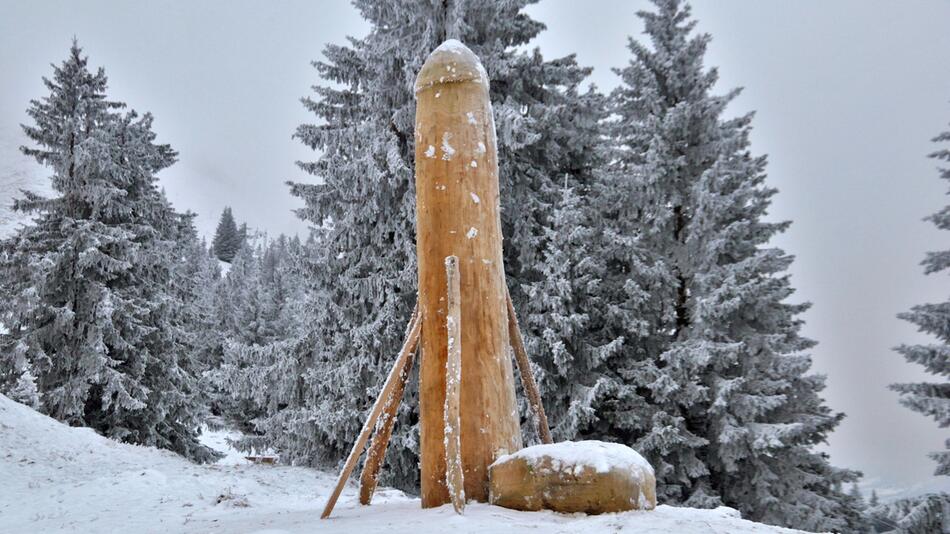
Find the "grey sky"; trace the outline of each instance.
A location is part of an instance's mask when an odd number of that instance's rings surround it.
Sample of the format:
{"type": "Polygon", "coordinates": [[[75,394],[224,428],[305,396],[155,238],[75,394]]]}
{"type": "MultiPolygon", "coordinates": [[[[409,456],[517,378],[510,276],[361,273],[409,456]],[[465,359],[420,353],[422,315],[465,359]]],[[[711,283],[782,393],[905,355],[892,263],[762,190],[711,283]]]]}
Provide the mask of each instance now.
{"type": "MultiPolygon", "coordinates": [[[[720,68],[722,87],[745,86],[732,112],[756,111],[753,149],[770,155],[770,184],[780,189],[772,211],[774,218],[794,220],[794,226],[776,242],[798,257],[792,271],[798,299],[814,302],[804,332],[821,343],[814,351],[815,369],[829,376],[826,397],[833,408],[849,414],[827,447],[835,464],[864,470],[868,484],[886,492],[891,488],[950,488],[950,481],[930,476],[935,464],[924,455],[940,448],[948,433],[929,420],[898,405],[887,383],[926,378],[918,369],[906,363],[889,347],[922,339],[894,314],[918,303],[947,298],[947,277],[924,277],[918,264],[926,250],[949,248],[949,238],[920,220],[946,203],[946,185],[938,180],[928,140],[950,124],[950,0],[828,1],[695,0],[699,29],[714,35],[707,62],[720,68]]],[[[177,208],[198,211],[200,231],[209,235],[223,206],[232,205],[238,218],[272,233],[302,231],[304,227],[289,211],[298,205],[282,184],[286,179],[305,179],[292,162],[312,155],[290,137],[297,124],[311,120],[298,102],[318,80],[308,61],[319,57],[324,44],[363,34],[367,27],[347,1],[211,1],[167,2],[0,0],[0,141],[0,161],[20,158],[12,149],[28,100],[44,94],[40,78],[65,56],[70,38],[76,34],[95,66],[106,66],[113,97],[154,113],[160,138],[180,150],[180,162],[163,174],[164,185],[177,208]]],[[[634,12],[647,4],[642,0],[545,0],[528,10],[550,28],[535,42],[549,58],[575,51],[581,63],[595,67],[592,81],[606,91],[618,83],[610,68],[627,62],[626,36],[641,32],[634,12]]]]}

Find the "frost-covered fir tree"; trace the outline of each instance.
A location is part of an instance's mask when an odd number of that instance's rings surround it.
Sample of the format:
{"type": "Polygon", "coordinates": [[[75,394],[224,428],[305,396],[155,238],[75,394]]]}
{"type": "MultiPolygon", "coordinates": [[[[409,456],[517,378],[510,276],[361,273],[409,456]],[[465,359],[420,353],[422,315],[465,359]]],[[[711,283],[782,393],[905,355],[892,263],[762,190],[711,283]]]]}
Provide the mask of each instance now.
{"type": "Polygon", "coordinates": [[[105,72],[91,73],[75,41],[66,59],[45,82],[50,94],[31,103],[28,113],[35,124],[23,127],[34,146],[22,150],[52,171],[53,199],[27,193],[14,206],[36,216],[36,223],[23,228],[4,244],[3,275],[13,278],[3,285],[2,314],[10,329],[1,342],[33,371],[44,412],[69,424],[89,426],[115,439],[167,448],[197,460],[209,460],[214,453],[197,442],[197,431],[203,409],[190,351],[180,317],[182,303],[171,289],[182,220],[156,187],[156,173],[174,163],[176,154],[169,146],[156,144],[150,116],[115,111],[123,105],[107,101],[105,72]]]}
{"type": "MultiPolygon", "coordinates": [[[[899,317],[916,325],[920,331],[936,338],[936,342],[928,344],[902,345],[896,349],[909,362],[923,366],[926,371],[936,376],[938,380],[931,382],[904,384],[895,384],[890,387],[901,394],[900,402],[908,408],[934,418],[941,427],[950,426],[950,362],[950,300],[938,303],[917,305],[908,312],[900,313],[899,317]]],[[[928,253],[922,263],[926,274],[945,272],[950,266],[950,250],[928,253]]],[[[945,450],[933,453],[931,457],[937,462],[936,475],[950,475],[950,438],[945,443],[945,450]]],[[[926,218],[941,230],[950,230],[950,205],[926,218]]],[[[950,162],[950,148],[943,147],[929,156],[946,164],[950,162]]],[[[942,133],[932,140],[936,143],[950,143],[950,131],[942,133]]],[[[940,168],[940,178],[950,181],[950,166],[940,168]]]]}
{"type": "Polygon", "coordinates": [[[27,263],[14,261],[15,243],[13,239],[0,240],[0,318],[0,392],[12,399],[39,408],[39,401],[32,361],[28,360],[24,345],[17,340],[21,335],[14,320],[14,311],[28,305],[33,296],[32,292],[23,290],[36,286],[38,270],[27,263]]]}
{"type": "MultiPolygon", "coordinates": [[[[525,285],[527,296],[522,327],[535,335],[527,338],[526,345],[530,354],[534,355],[535,373],[555,441],[581,439],[587,437],[610,439],[613,429],[605,413],[625,388],[624,379],[612,371],[611,360],[621,353],[624,337],[604,339],[603,311],[612,300],[604,293],[605,259],[599,227],[592,218],[590,206],[596,203],[577,195],[571,188],[565,187],[546,229],[545,248],[540,256],[539,279],[525,285]]],[[[597,193],[588,191],[591,198],[597,193]]]]}
{"type": "Polygon", "coordinates": [[[225,207],[219,220],[213,240],[213,250],[216,257],[220,260],[229,263],[232,261],[240,249],[246,237],[246,225],[239,230],[230,207],[225,207]]]}
{"type": "MultiPolygon", "coordinates": [[[[814,343],[800,335],[801,315],[808,305],[787,302],[792,293],[787,270],[793,258],[768,242],[789,224],[764,220],[775,190],[765,185],[766,158],[751,155],[749,147],[752,114],[726,119],[723,111],[739,90],[720,95],[713,94],[718,72],[702,65],[709,37],[695,34],[689,8],[679,0],[655,0],[655,12],[640,12],[649,44],[630,40],[631,62],[618,72],[623,84],[612,94],[612,138],[616,144],[612,172],[618,194],[612,212],[620,214],[615,233],[637,239],[645,255],[629,270],[630,299],[647,327],[635,322],[624,330],[641,334],[618,372],[627,377],[647,406],[636,407],[626,415],[627,441],[651,460],[656,470],[659,494],[664,501],[698,506],[729,505],[753,520],[814,530],[845,530],[859,527],[854,522],[858,516],[840,487],[858,474],[831,467],[826,456],[813,450],[841,420],[818,396],[825,379],[810,373],[810,357],[805,353],[814,343]]],[[[608,280],[624,281],[611,272],[608,280]]],[[[626,298],[620,287],[613,294],[626,298]]]]}
{"type": "Polygon", "coordinates": [[[235,355],[235,347],[262,344],[273,340],[270,326],[264,315],[265,297],[261,277],[261,248],[259,244],[246,243],[238,248],[231,261],[231,267],[217,286],[215,304],[218,328],[221,344],[221,357],[209,376],[214,389],[214,408],[216,415],[220,415],[227,424],[244,432],[253,431],[250,421],[261,415],[259,411],[236,391],[224,378],[232,369],[244,366],[235,355]]]}
{"type": "Polygon", "coordinates": [[[903,499],[881,505],[872,511],[876,520],[875,525],[883,527],[876,532],[898,532],[902,534],[929,534],[950,532],[950,493],[935,493],[921,496],[903,499]]]}
{"type": "MultiPolygon", "coordinates": [[[[302,381],[302,368],[297,357],[306,345],[299,342],[303,324],[300,320],[304,311],[304,304],[300,266],[304,249],[298,239],[281,236],[276,240],[271,242],[256,256],[257,266],[254,279],[242,282],[255,288],[248,294],[260,304],[252,324],[255,331],[254,338],[231,334],[225,346],[223,363],[217,373],[217,379],[232,408],[227,418],[245,431],[246,437],[236,445],[244,450],[261,451],[270,448],[282,449],[280,440],[269,441],[273,429],[277,429],[290,413],[301,407],[302,381]]],[[[229,277],[243,271],[229,272],[229,277]]]]}
{"type": "MultiPolygon", "coordinates": [[[[311,329],[316,349],[307,376],[307,405],[311,411],[288,423],[287,433],[300,436],[296,445],[284,444],[299,461],[335,464],[349,450],[402,341],[415,297],[413,134],[415,105],[412,86],[427,55],[448,37],[461,40],[480,57],[491,78],[491,95],[497,125],[501,168],[502,223],[506,238],[506,260],[511,288],[518,305],[524,300],[520,283],[529,282],[543,247],[544,228],[559,198],[558,185],[566,173],[573,183],[589,171],[590,145],[596,141],[596,115],[586,119],[580,111],[597,107],[594,94],[578,95],[577,86],[587,74],[571,57],[547,62],[539,54],[516,51],[544,28],[521,11],[528,1],[450,0],[442,2],[357,0],[355,5],[372,26],[368,35],[345,46],[329,45],[315,68],[329,84],[315,88],[316,96],[304,100],[318,123],[299,127],[296,137],[321,154],[318,160],[301,166],[320,180],[320,184],[293,184],[293,193],[307,202],[299,214],[317,228],[327,227],[317,245],[321,255],[315,260],[311,329]]],[[[417,434],[410,408],[414,405],[415,387],[411,383],[387,460],[386,476],[401,487],[414,487],[417,475],[417,434]]]]}
{"type": "Polygon", "coordinates": [[[174,272],[173,288],[182,305],[179,320],[183,326],[183,331],[197,375],[204,405],[208,408],[209,414],[219,415],[219,393],[214,386],[211,373],[221,365],[224,342],[224,335],[218,307],[221,272],[219,263],[203,238],[199,239],[193,224],[194,215],[186,214],[182,219],[180,236],[175,257],[181,260],[174,272]]]}

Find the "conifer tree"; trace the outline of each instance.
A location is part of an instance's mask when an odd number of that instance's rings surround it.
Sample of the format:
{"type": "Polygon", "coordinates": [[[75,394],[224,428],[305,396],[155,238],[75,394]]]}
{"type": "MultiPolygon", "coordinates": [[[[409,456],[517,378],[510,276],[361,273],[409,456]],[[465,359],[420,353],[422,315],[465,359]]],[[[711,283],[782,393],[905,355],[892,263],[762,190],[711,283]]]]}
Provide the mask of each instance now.
{"type": "MultiPolygon", "coordinates": [[[[221,390],[226,392],[231,409],[226,414],[230,421],[245,430],[245,438],[236,445],[243,450],[260,452],[272,448],[286,450],[280,438],[273,439],[272,428],[277,429],[290,411],[300,407],[300,399],[303,369],[296,360],[300,349],[297,341],[302,325],[300,320],[303,310],[302,278],[299,268],[303,248],[297,238],[289,239],[281,235],[277,240],[271,242],[255,257],[258,267],[253,270],[254,278],[241,283],[253,287],[253,291],[246,293],[257,305],[252,324],[254,332],[253,337],[232,333],[227,340],[222,364],[216,375],[221,390]]],[[[296,461],[289,452],[282,455],[285,461],[296,461]]],[[[232,272],[228,276],[246,272],[242,269],[232,272]]]]}
{"type": "MultiPolygon", "coordinates": [[[[605,414],[610,409],[603,401],[615,402],[626,387],[623,378],[612,371],[613,358],[622,353],[623,337],[605,338],[597,333],[603,332],[604,319],[599,312],[613,299],[603,293],[606,264],[599,225],[595,221],[589,205],[595,205],[594,195],[589,190],[587,199],[578,196],[571,188],[565,187],[544,235],[545,248],[540,256],[539,279],[525,285],[526,296],[524,329],[532,334],[526,342],[529,353],[534,355],[535,372],[555,441],[583,439],[589,437],[609,439],[613,431],[605,414]]],[[[533,431],[534,425],[526,425],[526,430],[533,431]]]]}
{"type": "Polygon", "coordinates": [[[752,114],[724,119],[723,112],[738,90],[719,96],[712,94],[718,72],[702,65],[709,37],[695,34],[689,8],[679,0],[654,0],[656,12],[640,12],[650,46],[631,40],[632,61],[619,72],[623,83],[612,95],[611,136],[617,148],[611,163],[617,203],[607,212],[621,214],[613,231],[636,241],[642,254],[629,262],[612,264],[631,274],[607,273],[608,283],[622,284],[610,292],[639,311],[641,322],[625,329],[640,336],[629,348],[619,372],[636,388],[643,402],[613,426],[626,426],[625,439],[654,463],[661,500],[696,506],[730,505],[752,520],[814,530],[843,530],[859,528],[860,516],[840,488],[859,474],[831,467],[826,456],[813,450],[843,417],[830,411],[817,393],[825,386],[823,377],[809,374],[811,360],[805,352],[815,343],[800,335],[801,315],[808,305],[787,303],[792,292],[787,271],[793,257],[768,244],[771,238],[786,229],[789,223],[764,221],[774,190],[764,185],[766,160],[750,154],[749,142],[752,114]]]}
{"type": "Polygon", "coordinates": [[[247,233],[245,225],[239,231],[230,207],[225,207],[219,220],[213,241],[213,249],[216,257],[220,260],[229,263],[231,263],[243,244],[244,240],[244,236],[242,236],[242,230],[247,233]]]}
{"type": "MultiPolygon", "coordinates": [[[[936,338],[936,342],[928,344],[902,345],[896,349],[907,361],[923,366],[926,371],[936,376],[937,380],[932,382],[905,384],[895,384],[890,387],[901,394],[900,402],[907,407],[935,419],[942,428],[950,425],[950,332],[950,299],[940,303],[915,305],[910,311],[899,314],[900,318],[915,324],[921,332],[936,338]]],[[[950,265],[950,250],[928,253],[922,263],[926,274],[945,272],[950,265]]],[[[945,449],[930,456],[937,462],[936,475],[950,475],[950,438],[945,443],[945,449]]],[[[950,205],[926,219],[942,230],[950,230],[950,205]]],[[[950,148],[943,146],[929,156],[944,163],[950,163],[950,148]]],[[[950,142],[950,130],[934,137],[933,142],[942,144],[950,142]]],[[[950,181],[950,166],[940,168],[940,178],[950,181]]]]}
{"type": "Polygon", "coordinates": [[[902,534],[923,534],[942,533],[950,531],[950,493],[932,493],[916,497],[902,499],[882,505],[875,510],[876,524],[885,527],[879,532],[898,532],[902,534]]]}
{"type": "Polygon", "coordinates": [[[45,82],[50,95],[32,102],[28,112],[35,124],[23,128],[35,145],[22,150],[52,170],[52,187],[59,196],[47,199],[28,192],[14,207],[36,216],[36,224],[24,227],[4,245],[3,274],[13,281],[5,284],[1,314],[11,327],[2,344],[15,347],[14,356],[34,371],[43,411],[69,424],[89,426],[115,439],[167,448],[197,460],[209,460],[214,454],[196,440],[202,409],[192,361],[180,319],[181,301],[169,290],[177,264],[174,259],[182,221],[156,186],[156,173],[174,163],[176,154],[168,145],[156,145],[151,116],[115,112],[122,104],[110,102],[105,97],[106,77],[102,70],[92,74],[75,41],[66,59],[45,82]]]}
{"type": "MultiPolygon", "coordinates": [[[[348,46],[329,45],[315,66],[328,85],[315,87],[316,96],[303,101],[319,123],[299,127],[296,137],[320,154],[318,160],[300,166],[321,180],[319,184],[293,184],[292,192],[307,202],[299,214],[322,232],[314,264],[310,328],[316,340],[307,377],[307,404],[313,412],[300,418],[293,432],[305,438],[292,449],[308,452],[311,463],[336,463],[348,451],[402,341],[415,297],[413,134],[415,106],[412,84],[427,55],[448,37],[461,40],[480,57],[492,81],[491,94],[498,133],[503,225],[509,281],[517,307],[523,303],[522,283],[530,282],[543,246],[544,228],[559,197],[558,185],[566,174],[572,182],[584,180],[592,165],[588,161],[598,117],[584,117],[579,111],[599,107],[594,94],[579,94],[577,87],[589,71],[578,67],[572,57],[547,62],[538,54],[517,51],[544,28],[521,11],[527,1],[450,0],[440,3],[357,0],[355,5],[372,26],[366,38],[352,40],[348,46]]],[[[417,432],[409,408],[415,404],[415,385],[410,384],[387,460],[386,476],[401,487],[415,486],[417,473],[417,432]]]]}
{"type": "Polygon", "coordinates": [[[244,245],[247,241],[249,236],[249,232],[248,227],[246,223],[242,223],[238,230],[237,246],[239,247],[244,245]]]}
{"type": "Polygon", "coordinates": [[[219,288],[221,284],[221,272],[219,264],[203,239],[199,239],[193,225],[193,215],[187,214],[183,218],[176,256],[182,259],[174,273],[173,285],[176,295],[182,306],[179,318],[183,326],[183,332],[197,376],[203,404],[210,414],[219,415],[219,393],[215,388],[210,374],[221,365],[224,340],[218,306],[219,288]]]}

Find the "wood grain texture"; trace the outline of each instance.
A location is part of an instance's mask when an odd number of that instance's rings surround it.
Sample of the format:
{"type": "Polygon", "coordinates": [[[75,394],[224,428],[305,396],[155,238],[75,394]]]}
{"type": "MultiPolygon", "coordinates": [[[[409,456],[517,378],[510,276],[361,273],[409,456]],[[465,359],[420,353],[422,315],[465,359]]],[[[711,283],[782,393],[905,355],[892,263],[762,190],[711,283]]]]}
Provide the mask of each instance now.
{"type": "Polygon", "coordinates": [[[491,504],[518,510],[535,511],[545,509],[565,513],[581,513],[595,514],[637,510],[650,510],[656,508],[655,481],[654,475],[647,471],[632,471],[616,467],[604,472],[599,472],[590,466],[566,469],[558,461],[547,458],[531,463],[522,458],[514,458],[508,461],[491,466],[491,504]]]}
{"type": "Polygon", "coordinates": [[[537,385],[535,381],[518,323],[516,314],[510,294],[506,292],[509,335],[524,390],[535,419],[538,434],[541,439],[542,443],[548,444],[553,443],[549,425],[537,385]]]}
{"type": "Polygon", "coordinates": [[[399,376],[404,372],[409,362],[410,354],[414,352],[419,340],[423,321],[422,311],[418,307],[411,319],[409,333],[402,347],[394,365],[384,384],[379,396],[373,406],[338,478],[336,485],[325,506],[321,518],[326,519],[332,511],[347,480],[352,472],[383,409],[390,399],[397,384],[399,376]]]}
{"type": "Polygon", "coordinates": [[[507,329],[506,289],[503,268],[496,141],[487,78],[476,56],[466,49],[440,47],[429,56],[416,82],[417,111],[415,127],[415,145],[419,300],[424,322],[420,371],[420,420],[421,494],[423,507],[434,507],[450,502],[446,481],[443,417],[446,389],[445,368],[447,356],[446,307],[446,284],[444,258],[457,255],[461,282],[461,313],[466,325],[462,331],[461,444],[465,495],[482,503],[488,499],[488,467],[499,455],[522,448],[507,329]]]}
{"type": "Polygon", "coordinates": [[[460,282],[457,257],[451,256],[445,259],[445,264],[447,283],[447,334],[448,338],[446,372],[446,398],[444,412],[446,471],[446,483],[453,506],[457,513],[463,513],[465,506],[464,479],[461,453],[460,430],[461,357],[462,322],[460,282]]]}

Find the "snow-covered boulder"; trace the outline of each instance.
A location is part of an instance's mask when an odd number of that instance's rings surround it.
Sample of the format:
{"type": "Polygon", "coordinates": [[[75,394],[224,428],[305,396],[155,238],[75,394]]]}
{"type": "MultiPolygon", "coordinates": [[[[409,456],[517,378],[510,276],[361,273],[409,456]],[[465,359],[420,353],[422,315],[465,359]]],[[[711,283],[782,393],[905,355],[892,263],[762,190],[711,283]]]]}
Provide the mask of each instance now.
{"type": "Polygon", "coordinates": [[[656,507],[655,478],[652,466],[634,450],[621,444],[596,441],[580,441],[532,446],[499,458],[489,468],[491,503],[508,508],[535,511],[543,509],[569,513],[580,512],[591,514],[637,510],[651,510],[656,507]]]}

